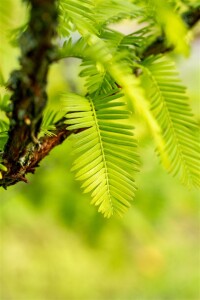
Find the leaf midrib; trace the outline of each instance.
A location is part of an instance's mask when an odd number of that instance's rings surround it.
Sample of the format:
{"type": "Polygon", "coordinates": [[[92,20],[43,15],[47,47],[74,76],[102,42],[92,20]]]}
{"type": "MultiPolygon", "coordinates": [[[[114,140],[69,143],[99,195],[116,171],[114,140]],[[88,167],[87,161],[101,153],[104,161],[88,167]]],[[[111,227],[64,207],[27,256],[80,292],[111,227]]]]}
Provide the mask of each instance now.
{"type": "Polygon", "coordinates": [[[102,140],[99,126],[95,108],[93,101],[90,99],[89,99],[91,106],[95,122],[95,124],[97,131],[99,139],[100,146],[101,150],[102,158],[105,170],[106,182],[107,192],[109,199],[111,210],[112,211],[111,214],[113,214],[113,205],[111,197],[110,187],[109,180],[108,169],[106,160],[104,150],[103,144],[102,140]]]}

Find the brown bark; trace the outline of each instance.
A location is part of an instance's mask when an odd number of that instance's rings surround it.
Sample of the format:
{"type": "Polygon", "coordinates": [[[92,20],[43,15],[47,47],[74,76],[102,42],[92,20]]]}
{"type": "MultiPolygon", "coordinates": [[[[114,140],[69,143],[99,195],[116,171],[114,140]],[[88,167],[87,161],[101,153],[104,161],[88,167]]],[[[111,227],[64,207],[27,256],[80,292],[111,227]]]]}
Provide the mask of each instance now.
{"type": "Polygon", "coordinates": [[[70,131],[66,130],[66,126],[64,123],[64,119],[62,119],[55,124],[56,129],[52,131],[53,135],[51,136],[45,136],[40,138],[37,143],[31,143],[27,149],[26,147],[26,152],[24,156],[20,157],[19,161],[13,165],[12,161],[6,161],[6,165],[8,169],[8,171],[4,173],[2,180],[0,182],[0,186],[1,184],[6,190],[7,186],[13,185],[20,181],[27,182],[26,174],[30,173],[34,173],[36,168],[38,167],[41,160],[49,154],[52,149],[59,145],[68,138],[70,134],[78,132],[76,131],[70,131]]]}
{"type": "Polygon", "coordinates": [[[52,42],[56,31],[57,19],[56,0],[30,0],[31,8],[30,15],[30,19],[27,30],[23,33],[20,39],[20,47],[21,51],[20,64],[21,68],[12,72],[8,83],[8,87],[13,93],[11,98],[13,110],[9,115],[10,120],[9,137],[4,149],[3,158],[3,162],[9,170],[0,182],[0,186],[6,186],[11,184],[13,177],[16,177],[16,181],[23,180],[24,176],[21,173],[21,163],[23,159],[27,154],[31,148],[35,150],[38,143],[37,136],[39,132],[42,119],[42,114],[47,102],[46,86],[48,69],[50,65],[55,58],[56,52],[52,42]]]}

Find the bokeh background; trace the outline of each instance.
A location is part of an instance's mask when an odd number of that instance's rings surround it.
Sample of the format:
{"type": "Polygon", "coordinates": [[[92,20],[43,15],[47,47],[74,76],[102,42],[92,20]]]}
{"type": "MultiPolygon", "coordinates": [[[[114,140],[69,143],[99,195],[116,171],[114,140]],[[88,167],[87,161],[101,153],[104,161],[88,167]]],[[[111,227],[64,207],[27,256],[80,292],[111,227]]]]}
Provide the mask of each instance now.
{"type": "MultiPolygon", "coordinates": [[[[35,175],[28,176],[29,184],[20,183],[6,190],[0,189],[0,300],[130,300],[200,300],[199,280],[200,270],[200,235],[199,192],[195,190],[188,190],[163,170],[155,154],[153,140],[144,126],[138,123],[138,134],[142,165],[141,171],[137,176],[138,189],[135,200],[131,208],[122,219],[114,217],[108,220],[103,218],[90,203],[89,195],[83,195],[79,186],[70,170],[73,161],[71,140],[56,148],[41,164],[35,175]]],[[[56,108],[60,107],[59,96],[63,91],[84,91],[83,82],[77,80],[79,60],[67,60],[59,64],[53,66],[49,75],[49,91],[51,106],[56,108]]],[[[184,82],[187,85],[194,113],[199,119],[200,55],[200,39],[197,35],[192,45],[190,58],[177,58],[177,64],[184,82]]],[[[7,78],[9,72],[17,63],[18,52],[5,43],[5,36],[1,32],[1,65],[7,78]]],[[[16,0],[14,12],[10,11],[13,15],[11,20],[13,26],[23,24],[22,20],[26,19],[26,14],[16,0]]],[[[6,2],[8,6],[12,1],[1,1],[1,6],[6,2]]]]}

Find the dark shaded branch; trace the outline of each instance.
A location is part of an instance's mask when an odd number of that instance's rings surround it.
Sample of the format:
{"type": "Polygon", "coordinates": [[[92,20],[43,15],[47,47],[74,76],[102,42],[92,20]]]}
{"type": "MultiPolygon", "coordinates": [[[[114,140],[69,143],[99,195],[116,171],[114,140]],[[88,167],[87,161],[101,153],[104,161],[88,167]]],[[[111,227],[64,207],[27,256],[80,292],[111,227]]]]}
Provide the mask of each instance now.
{"type": "Polygon", "coordinates": [[[27,182],[26,174],[30,173],[34,173],[36,168],[38,167],[41,160],[49,154],[52,149],[61,144],[65,140],[73,133],[77,133],[77,131],[70,131],[66,130],[66,126],[64,123],[64,119],[60,119],[55,125],[56,129],[52,131],[52,136],[45,136],[40,138],[38,144],[33,143],[26,149],[26,153],[20,159],[17,165],[17,168],[15,168],[11,162],[6,163],[8,170],[4,175],[2,180],[0,180],[0,186],[6,188],[11,185],[13,185],[20,181],[27,182]]]}
{"type": "MultiPolygon", "coordinates": [[[[4,149],[3,157],[3,161],[9,170],[6,177],[18,174],[21,170],[20,160],[27,154],[27,149],[31,147],[32,144],[38,143],[37,136],[39,132],[42,119],[42,114],[47,102],[46,86],[48,69],[55,57],[56,52],[52,44],[52,40],[55,35],[57,22],[57,17],[56,0],[30,0],[31,8],[30,15],[30,19],[27,30],[22,35],[19,42],[21,51],[20,64],[21,68],[12,72],[8,83],[8,87],[13,93],[11,98],[12,104],[12,110],[9,116],[10,120],[9,137],[4,149]]],[[[0,181],[0,185],[5,185],[3,181],[0,181]]]]}
{"type": "MultiPolygon", "coordinates": [[[[56,129],[52,132],[54,136],[45,136],[36,141],[37,135],[39,131],[42,118],[42,112],[46,104],[47,98],[45,89],[46,87],[47,74],[50,63],[54,60],[56,55],[53,47],[51,43],[55,31],[57,15],[55,7],[55,0],[30,0],[32,5],[30,22],[27,30],[22,36],[20,44],[22,55],[20,60],[21,66],[21,70],[15,71],[11,74],[9,86],[13,93],[12,99],[13,103],[13,110],[10,119],[11,124],[9,134],[9,138],[3,156],[3,163],[8,168],[8,172],[3,172],[3,177],[0,181],[0,186],[7,187],[21,181],[27,182],[25,176],[29,173],[34,173],[36,168],[41,160],[49,154],[52,149],[59,145],[73,133],[77,133],[79,131],[68,131],[64,123],[65,118],[60,119],[55,125],[56,129]]],[[[173,46],[167,47],[165,41],[165,36],[156,39],[141,55],[141,59],[153,54],[164,53],[173,50],[173,46]]],[[[186,12],[181,16],[190,29],[200,20],[200,7],[186,12]]]]}
{"type": "Polygon", "coordinates": [[[46,88],[48,68],[54,57],[55,50],[52,44],[52,39],[55,35],[55,31],[57,16],[55,0],[30,0],[31,6],[30,21],[27,29],[22,35],[20,39],[20,44],[21,54],[20,61],[21,69],[13,71],[9,79],[8,88],[13,91],[11,99],[13,108],[10,116],[10,122],[9,137],[5,149],[3,159],[11,164],[15,165],[24,154],[28,145],[32,142],[36,142],[39,131],[42,118],[42,114],[47,102],[46,88]]]}
{"type": "Polygon", "coordinates": [[[188,11],[182,14],[182,18],[188,28],[191,28],[196,25],[196,24],[200,19],[200,6],[199,6],[195,8],[192,8],[188,11]]]}

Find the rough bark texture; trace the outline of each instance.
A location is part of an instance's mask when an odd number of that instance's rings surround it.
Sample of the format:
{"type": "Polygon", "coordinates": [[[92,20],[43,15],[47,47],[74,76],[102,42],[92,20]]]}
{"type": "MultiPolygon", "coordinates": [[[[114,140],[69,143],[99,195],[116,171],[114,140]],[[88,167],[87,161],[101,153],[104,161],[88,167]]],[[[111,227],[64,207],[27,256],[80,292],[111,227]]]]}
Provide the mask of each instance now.
{"type": "MultiPolygon", "coordinates": [[[[22,69],[12,72],[8,85],[13,92],[11,100],[13,107],[10,116],[10,124],[9,137],[3,153],[3,164],[7,167],[7,171],[2,172],[2,179],[0,179],[0,186],[5,188],[20,181],[27,182],[26,174],[30,173],[34,173],[40,162],[54,148],[68,138],[70,134],[78,132],[67,131],[63,118],[55,124],[56,129],[52,132],[54,136],[47,136],[37,139],[42,119],[42,113],[46,105],[47,99],[46,91],[47,75],[50,64],[56,59],[56,52],[52,43],[55,33],[57,21],[56,0],[30,0],[31,6],[30,21],[27,29],[22,35],[20,41],[21,54],[20,63],[22,69]]],[[[173,46],[167,48],[164,36],[159,36],[141,55],[141,60],[151,54],[164,53],[173,50],[173,46]]],[[[183,14],[182,17],[186,24],[191,28],[200,20],[200,6],[183,14]]]]}
{"type": "Polygon", "coordinates": [[[14,165],[8,161],[7,165],[8,171],[4,173],[2,180],[0,181],[0,185],[6,188],[11,185],[13,185],[20,181],[27,182],[26,174],[30,173],[34,173],[36,168],[38,167],[41,160],[49,154],[52,149],[63,142],[72,132],[67,130],[66,131],[66,126],[64,123],[64,119],[62,119],[55,124],[56,130],[52,131],[53,135],[51,136],[44,136],[37,141],[40,143],[30,143],[26,150],[25,154],[21,157],[17,164],[14,165]]]}
{"type": "MultiPolygon", "coordinates": [[[[0,185],[5,187],[18,181],[25,180],[22,168],[23,162],[30,150],[35,151],[36,147],[40,150],[44,148],[41,143],[46,141],[38,141],[37,136],[39,132],[42,119],[42,114],[47,102],[46,85],[49,66],[55,58],[56,52],[52,42],[56,31],[57,19],[56,0],[30,0],[31,7],[29,24],[27,29],[22,35],[20,39],[20,44],[21,54],[20,61],[21,69],[13,71],[8,82],[8,87],[13,93],[11,98],[12,104],[12,111],[10,115],[10,121],[9,138],[4,150],[3,158],[3,162],[9,170],[0,182],[0,185]],[[12,178],[16,180],[13,182],[12,178]]],[[[27,162],[30,165],[29,159],[27,162]]],[[[28,167],[26,172],[29,172],[28,167]]]]}
{"type": "Polygon", "coordinates": [[[40,128],[42,113],[47,101],[46,89],[47,75],[48,69],[54,55],[54,48],[52,45],[52,39],[54,35],[56,22],[55,0],[50,1],[46,0],[40,1],[32,0],[31,16],[28,28],[21,36],[20,43],[21,51],[22,55],[20,59],[21,69],[13,72],[11,75],[8,86],[14,92],[11,98],[13,105],[13,110],[10,119],[11,125],[9,133],[9,138],[5,150],[4,158],[13,163],[18,161],[19,157],[23,155],[26,150],[27,145],[31,142],[36,142],[38,133],[40,128]]]}

